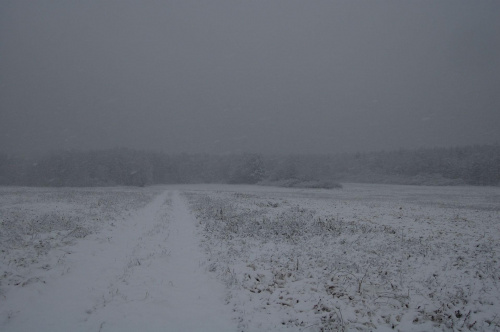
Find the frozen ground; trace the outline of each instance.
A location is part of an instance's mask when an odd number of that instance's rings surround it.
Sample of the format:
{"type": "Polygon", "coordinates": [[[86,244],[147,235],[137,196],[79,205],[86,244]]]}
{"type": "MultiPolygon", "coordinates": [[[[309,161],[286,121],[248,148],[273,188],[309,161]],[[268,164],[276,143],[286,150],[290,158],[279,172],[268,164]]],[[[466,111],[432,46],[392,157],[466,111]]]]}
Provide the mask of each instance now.
{"type": "Polygon", "coordinates": [[[498,256],[500,244],[500,188],[454,187],[421,187],[347,184],[341,190],[285,189],[267,187],[207,185],[145,188],[51,189],[0,188],[0,331],[181,331],[264,331],[279,330],[302,331],[348,330],[451,331],[500,331],[500,265],[498,256]]]}

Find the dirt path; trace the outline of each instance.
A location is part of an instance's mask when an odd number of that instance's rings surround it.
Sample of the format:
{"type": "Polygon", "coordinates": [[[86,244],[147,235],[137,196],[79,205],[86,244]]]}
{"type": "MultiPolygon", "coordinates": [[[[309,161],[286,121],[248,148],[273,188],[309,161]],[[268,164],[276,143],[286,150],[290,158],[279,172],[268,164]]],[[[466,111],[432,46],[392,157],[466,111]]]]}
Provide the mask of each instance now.
{"type": "Polygon", "coordinates": [[[8,294],[6,305],[11,312],[10,318],[0,325],[2,331],[176,331],[235,331],[237,326],[231,321],[230,308],[223,305],[224,288],[204,270],[204,255],[200,251],[195,232],[195,222],[182,196],[177,192],[168,191],[162,194],[135,216],[123,224],[85,239],[73,247],[69,247],[62,266],[47,272],[46,283],[36,283],[20,289],[14,294],[8,294]]]}

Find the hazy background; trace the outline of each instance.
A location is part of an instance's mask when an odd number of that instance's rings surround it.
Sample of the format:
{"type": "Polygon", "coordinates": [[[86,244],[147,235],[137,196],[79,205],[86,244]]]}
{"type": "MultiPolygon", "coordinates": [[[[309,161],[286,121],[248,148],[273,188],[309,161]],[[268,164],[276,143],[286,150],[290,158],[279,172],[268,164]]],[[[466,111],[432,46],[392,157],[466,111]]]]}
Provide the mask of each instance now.
{"type": "Polygon", "coordinates": [[[19,153],[45,152],[52,149],[90,149],[116,147],[144,148],[168,152],[198,152],[329,153],[386,149],[500,143],[500,1],[200,1],[4,1],[0,3],[0,151],[19,153]]]}

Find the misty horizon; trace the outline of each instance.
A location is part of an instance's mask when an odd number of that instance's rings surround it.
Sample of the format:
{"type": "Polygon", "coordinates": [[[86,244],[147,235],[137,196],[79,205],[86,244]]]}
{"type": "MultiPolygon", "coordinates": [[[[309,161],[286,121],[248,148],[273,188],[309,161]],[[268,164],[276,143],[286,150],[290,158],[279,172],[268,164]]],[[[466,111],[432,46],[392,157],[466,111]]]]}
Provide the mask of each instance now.
{"type": "Polygon", "coordinates": [[[0,5],[0,152],[30,154],[69,149],[92,150],[122,147],[173,153],[206,153],[323,154],[486,144],[498,144],[500,140],[500,3],[495,1],[394,2],[390,1],[367,2],[339,1],[331,2],[265,1],[237,2],[216,0],[208,2],[173,2],[93,1],[64,3],[4,1],[0,5]]]}

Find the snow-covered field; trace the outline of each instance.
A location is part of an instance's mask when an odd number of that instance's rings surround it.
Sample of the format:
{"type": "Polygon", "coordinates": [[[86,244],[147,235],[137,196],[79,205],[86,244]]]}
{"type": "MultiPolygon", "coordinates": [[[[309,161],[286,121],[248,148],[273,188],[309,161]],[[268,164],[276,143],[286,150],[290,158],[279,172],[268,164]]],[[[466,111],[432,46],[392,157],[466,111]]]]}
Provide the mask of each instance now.
{"type": "Polygon", "coordinates": [[[140,188],[57,189],[0,188],[0,331],[181,331],[249,331],[284,330],[296,331],[379,330],[419,331],[440,330],[500,330],[500,260],[500,188],[456,187],[424,187],[346,184],[342,190],[309,190],[249,186],[202,185],[140,188]]]}
{"type": "Polygon", "coordinates": [[[228,301],[236,312],[240,330],[300,330],[307,331],[330,330],[386,330],[415,331],[444,330],[500,330],[500,260],[500,188],[454,188],[369,185],[345,185],[343,190],[287,190],[255,187],[221,188],[210,191],[191,191],[188,195],[203,230],[204,247],[210,254],[210,267],[229,288],[228,301]]]}
{"type": "Polygon", "coordinates": [[[195,223],[184,199],[177,191],[155,187],[143,189],[111,188],[103,189],[30,189],[2,188],[0,203],[0,251],[0,331],[206,331],[234,331],[237,325],[231,320],[230,308],[223,304],[224,287],[206,272],[206,259],[201,250],[195,232],[195,223]]]}

